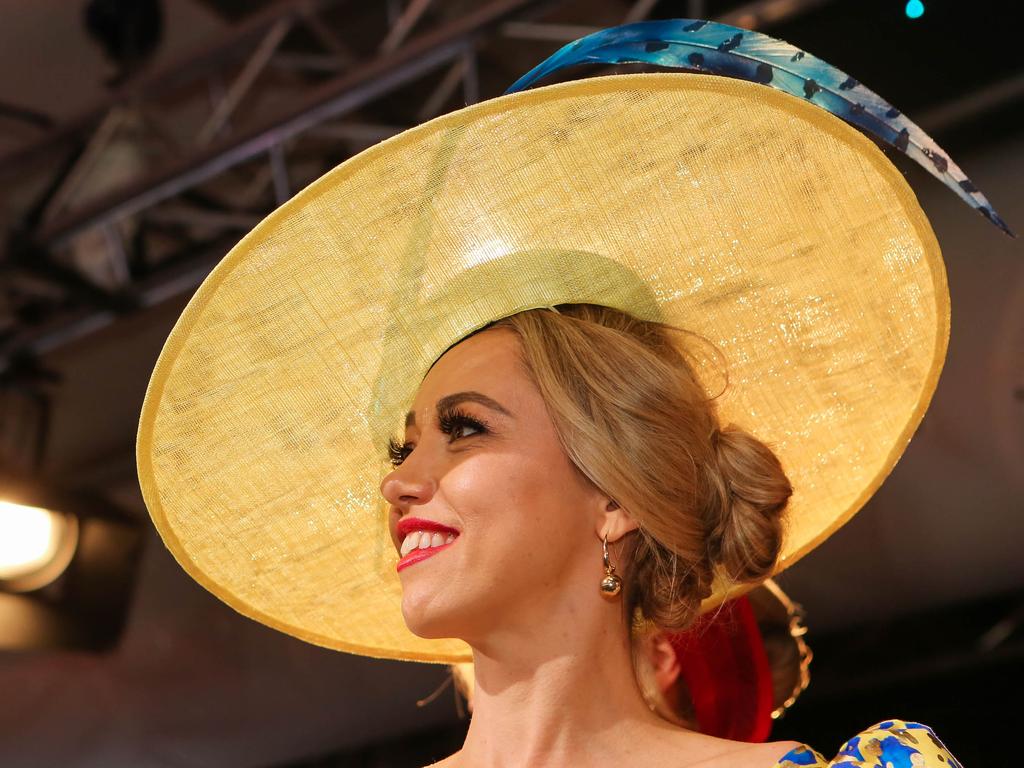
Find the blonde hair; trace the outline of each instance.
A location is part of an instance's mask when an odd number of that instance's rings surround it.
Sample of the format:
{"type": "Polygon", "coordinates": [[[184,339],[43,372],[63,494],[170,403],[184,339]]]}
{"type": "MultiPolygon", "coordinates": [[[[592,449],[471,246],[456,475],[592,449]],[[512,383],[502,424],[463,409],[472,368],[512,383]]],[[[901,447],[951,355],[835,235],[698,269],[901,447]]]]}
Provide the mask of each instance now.
{"type": "Polygon", "coordinates": [[[771,574],[781,546],[781,516],[792,490],[777,458],[763,443],[735,426],[720,427],[713,398],[704,389],[678,338],[685,333],[661,323],[644,321],[618,310],[587,304],[565,304],[556,313],[544,309],[523,311],[487,326],[510,329],[520,337],[525,367],[544,399],[564,450],[580,472],[623,508],[640,526],[623,554],[624,604],[629,618],[638,611],[649,621],[666,629],[683,629],[693,621],[717,571],[736,582],[759,581],[771,574]]]}

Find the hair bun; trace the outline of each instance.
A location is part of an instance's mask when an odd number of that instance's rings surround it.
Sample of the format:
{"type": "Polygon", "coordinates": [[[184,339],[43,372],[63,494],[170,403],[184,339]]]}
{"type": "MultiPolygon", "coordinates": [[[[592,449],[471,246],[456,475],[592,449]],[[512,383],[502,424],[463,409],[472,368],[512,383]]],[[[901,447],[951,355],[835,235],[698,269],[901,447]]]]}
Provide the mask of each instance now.
{"type": "Polygon", "coordinates": [[[708,506],[708,560],[734,582],[758,581],[771,575],[782,545],[782,516],[792,492],[792,488],[777,457],[765,444],[740,428],[730,425],[711,434],[715,460],[708,473],[712,493],[708,506]]]}

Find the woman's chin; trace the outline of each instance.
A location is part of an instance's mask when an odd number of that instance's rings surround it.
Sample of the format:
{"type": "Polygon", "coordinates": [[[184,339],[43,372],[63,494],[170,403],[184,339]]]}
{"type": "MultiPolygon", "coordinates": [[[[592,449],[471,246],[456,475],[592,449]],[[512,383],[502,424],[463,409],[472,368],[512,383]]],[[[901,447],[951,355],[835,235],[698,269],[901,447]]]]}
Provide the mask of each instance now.
{"type": "Polygon", "coordinates": [[[412,621],[407,617],[405,622],[408,629],[415,635],[423,639],[444,639],[455,638],[459,636],[459,632],[451,622],[441,621],[437,620],[432,617],[414,617],[412,621]]]}
{"type": "Polygon", "coordinates": [[[423,639],[442,639],[459,637],[460,623],[450,610],[440,607],[434,600],[419,600],[403,595],[402,608],[403,618],[408,629],[414,634],[423,639]]]}

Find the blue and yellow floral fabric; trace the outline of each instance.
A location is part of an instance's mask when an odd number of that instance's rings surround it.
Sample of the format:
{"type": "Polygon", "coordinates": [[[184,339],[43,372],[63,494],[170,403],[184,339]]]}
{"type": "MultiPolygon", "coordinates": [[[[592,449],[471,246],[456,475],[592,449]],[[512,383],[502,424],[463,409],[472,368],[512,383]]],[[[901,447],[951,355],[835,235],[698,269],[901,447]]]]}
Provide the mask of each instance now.
{"type": "Polygon", "coordinates": [[[961,764],[957,761],[929,727],[919,723],[897,720],[888,720],[871,727],[846,742],[831,761],[826,760],[821,754],[804,745],[789,752],[778,763],[776,768],[902,768],[962,768],[961,764]]]}

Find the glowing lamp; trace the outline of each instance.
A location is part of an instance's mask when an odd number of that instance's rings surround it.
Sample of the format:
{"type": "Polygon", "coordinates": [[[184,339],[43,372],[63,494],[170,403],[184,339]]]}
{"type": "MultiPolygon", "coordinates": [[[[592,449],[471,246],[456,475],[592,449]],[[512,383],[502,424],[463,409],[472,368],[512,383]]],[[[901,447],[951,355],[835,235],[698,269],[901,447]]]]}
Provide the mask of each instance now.
{"type": "Polygon", "coordinates": [[[61,514],[44,508],[28,506],[0,500],[0,586],[9,591],[24,592],[36,590],[54,581],[65,571],[75,552],[78,541],[78,521],[74,516],[61,514]]]}

